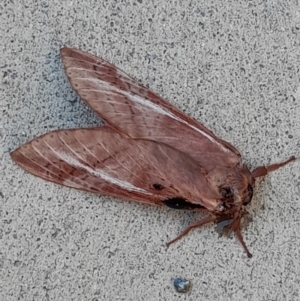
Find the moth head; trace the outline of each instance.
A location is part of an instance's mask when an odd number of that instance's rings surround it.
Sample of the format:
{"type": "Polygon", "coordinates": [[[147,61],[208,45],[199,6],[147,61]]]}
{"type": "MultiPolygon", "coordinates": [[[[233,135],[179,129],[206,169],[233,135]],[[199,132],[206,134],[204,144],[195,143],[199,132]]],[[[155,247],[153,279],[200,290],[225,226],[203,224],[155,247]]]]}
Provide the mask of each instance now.
{"type": "Polygon", "coordinates": [[[239,191],[235,194],[234,187],[224,187],[220,189],[222,196],[221,202],[219,204],[218,211],[223,212],[232,207],[236,207],[237,205],[241,205],[245,206],[249,204],[251,202],[253,195],[253,188],[252,184],[248,184],[247,188],[246,188],[243,192],[239,191]]]}
{"type": "Polygon", "coordinates": [[[221,186],[219,190],[222,197],[219,206],[217,210],[221,213],[226,214],[238,211],[244,206],[248,205],[251,201],[253,196],[253,188],[255,184],[255,180],[252,176],[246,165],[238,166],[238,169],[227,177],[225,183],[221,186]]]}

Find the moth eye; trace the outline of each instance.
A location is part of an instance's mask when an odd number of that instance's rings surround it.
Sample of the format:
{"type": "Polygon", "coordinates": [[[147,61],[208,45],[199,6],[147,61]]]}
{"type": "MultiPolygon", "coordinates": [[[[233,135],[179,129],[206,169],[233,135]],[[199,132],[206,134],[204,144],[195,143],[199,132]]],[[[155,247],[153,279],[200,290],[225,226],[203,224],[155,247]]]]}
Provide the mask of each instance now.
{"type": "Polygon", "coordinates": [[[220,190],[220,192],[223,198],[226,199],[233,198],[234,194],[233,196],[233,192],[231,188],[229,187],[222,187],[220,190]]]}
{"type": "Polygon", "coordinates": [[[249,184],[247,190],[248,188],[248,195],[244,198],[243,203],[244,207],[245,206],[251,202],[253,195],[253,188],[251,184],[249,184]]]}
{"type": "Polygon", "coordinates": [[[154,184],[153,185],[154,189],[159,191],[163,189],[164,187],[162,184],[156,183],[154,184]]]}

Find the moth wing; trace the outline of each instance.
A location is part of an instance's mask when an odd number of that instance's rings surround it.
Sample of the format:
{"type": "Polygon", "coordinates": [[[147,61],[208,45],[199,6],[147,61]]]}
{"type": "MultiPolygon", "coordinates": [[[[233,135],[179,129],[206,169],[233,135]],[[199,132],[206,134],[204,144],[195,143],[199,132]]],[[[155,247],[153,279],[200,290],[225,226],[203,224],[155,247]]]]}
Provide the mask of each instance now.
{"type": "Polygon", "coordinates": [[[165,143],[191,156],[204,168],[208,171],[219,165],[230,167],[235,166],[240,160],[241,155],[232,145],[218,138],[210,131],[202,125],[179,110],[168,102],[164,100],[136,81],[125,73],[106,61],[90,54],[71,48],[61,48],[61,57],[68,77],[72,86],[82,99],[86,101],[89,106],[98,113],[105,123],[119,132],[121,132],[135,139],[146,139],[165,143]]]}
{"type": "Polygon", "coordinates": [[[54,131],[37,138],[20,147],[11,153],[12,158],[25,170],[41,178],[63,185],[86,191],[155,204],[161,204],[166,200],[178,197],[190,200],[209,208],[213,209],[216,204],[212,199],[209,204],[201,203],[202,197],[207,193],[206,199],[217,198],[205,183],[203,171],[192,158],[183,153],[164,144],[145,140],[134,140],[105,126],[100,128],[65,130],[54,131]]]}

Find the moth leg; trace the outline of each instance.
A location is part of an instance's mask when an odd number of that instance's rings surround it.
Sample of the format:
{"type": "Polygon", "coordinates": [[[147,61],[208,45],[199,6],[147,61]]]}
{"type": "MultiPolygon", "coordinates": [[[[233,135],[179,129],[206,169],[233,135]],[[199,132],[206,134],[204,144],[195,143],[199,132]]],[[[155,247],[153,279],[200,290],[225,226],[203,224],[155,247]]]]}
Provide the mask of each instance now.
{"type": "Polygon", "coordinates": [[[234,231],[237,238],[241,244],[244,249],[246,253],[248,258],[251,258],[252,256],[252,255],[249,250],[245,243],[242,235],[240,229],[240,220],[239,218],[235,220],[234,221],[231,226],[231,229],[234,231]]]}
{"type": "Polygon", "coordinates": [[[281,163],[273,164],[272,164],[268,166],[260,166],[254,169],[251,174],[253,178],[256,178],[261,177],[266,175],[270,172],[274,171],[287,164],[297,159],[295,157],[294,155],[287,160],[281,163]]]}
{"type": "Polygon", "coordinates": [[[199,221],[196,222],[187,227],[184,231],[177,236],[177,237],[166,244],[167,246],[168,247],[175,242],[187,234],[188,234],[188,232],[194,228],[200,227],[208,223],[215,221],[217,218],[217,217],[213,215],[209,215],[211,216],[208,216],[199,221]]]}
{"type": "Polygon", "coordinates": [[[245,243],[241,233],[240,229],[238,229],[234,231],[239,241],[247,254],[247,257],[250,258],[252,257],[252,255],[248,249],[245,243]]]}

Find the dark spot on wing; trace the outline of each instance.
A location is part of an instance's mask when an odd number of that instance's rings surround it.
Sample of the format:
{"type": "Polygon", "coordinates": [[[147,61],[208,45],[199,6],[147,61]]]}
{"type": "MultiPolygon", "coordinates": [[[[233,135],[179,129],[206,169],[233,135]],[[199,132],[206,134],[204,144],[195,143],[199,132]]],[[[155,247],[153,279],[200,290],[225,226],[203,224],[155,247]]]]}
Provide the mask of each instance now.
{"type": "Polygon", "coordinates": [[[162,190],[164,187],[162,184],[156,183],[154,184],[153,185],[154,189],[160,191],[158,190],[162,190]]]}
{"type": "Polygon", "coordinates": [[[181,197],[174,197],[176,198],[171,198],[164,201],[163,202],[165,205],[171,208],[176,209],[181,209],[181,210],[201,208],[205,208],[205,207],[199,204],[194,204],[189,202],[183,198],[181,197]]]}

